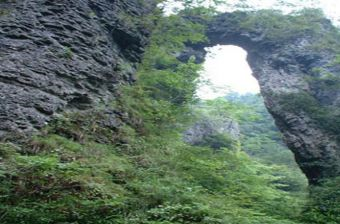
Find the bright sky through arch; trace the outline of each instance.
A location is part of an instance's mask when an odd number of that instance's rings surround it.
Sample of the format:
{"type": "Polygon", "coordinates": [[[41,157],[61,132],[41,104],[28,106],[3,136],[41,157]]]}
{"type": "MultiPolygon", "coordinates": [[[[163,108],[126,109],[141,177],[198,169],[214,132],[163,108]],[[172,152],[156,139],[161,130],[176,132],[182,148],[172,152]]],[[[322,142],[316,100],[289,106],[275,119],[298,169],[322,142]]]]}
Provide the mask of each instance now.
{"type": "Polygon", "coordinates": [[[197,92],[198,97],[202,99],[212,99],[221,96],[223,96],[230,92],[237,92],[241,94],[252,93],[259,93],[259,86],[257,80],[252,76],[252,72],[246,60],[247,52],[243,49],[239,47],[231,45],[218,45],[208,49],[208,53],[205,60],[204,65],[204,71],[202,71],[201,76],[202,79],[211,81],[209,85],[201,85],[197,92]]]}

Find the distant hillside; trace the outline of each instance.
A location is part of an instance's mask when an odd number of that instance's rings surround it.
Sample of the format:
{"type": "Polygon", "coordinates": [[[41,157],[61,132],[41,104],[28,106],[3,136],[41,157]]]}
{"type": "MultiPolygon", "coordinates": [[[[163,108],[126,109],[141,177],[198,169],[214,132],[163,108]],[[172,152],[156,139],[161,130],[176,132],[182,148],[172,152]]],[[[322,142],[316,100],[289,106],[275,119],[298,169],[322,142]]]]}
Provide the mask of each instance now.
{"type": "Polygon", "coordinates": [[[241,95],[233,92],[225,97],[228,101],[242,105],[248,109],[243,119],[239,120],[241,134],[242,134],[241,140],[242,148],[245,151],[251,156],[258,158],[268,163],[283,164],[297,167],[292,153],[283,142],[281,134],[275,125],[274,120],[265,107],[262,96],[255,94],[249,94],[241,95]]]}

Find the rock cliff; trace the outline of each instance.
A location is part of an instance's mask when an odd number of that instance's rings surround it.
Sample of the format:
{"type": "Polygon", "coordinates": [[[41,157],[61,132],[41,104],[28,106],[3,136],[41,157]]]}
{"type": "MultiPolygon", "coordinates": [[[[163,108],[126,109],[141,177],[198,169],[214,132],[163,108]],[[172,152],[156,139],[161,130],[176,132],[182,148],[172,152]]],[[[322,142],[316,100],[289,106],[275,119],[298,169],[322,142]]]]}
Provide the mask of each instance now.
{"type": "Polygon", "coordinates": [[[0,4],[0,138],[10,132],[26,133],[41,127],[50,120],[53,115],[67,109],[85,109],[99,103],[105,104],[114,98],[116,90],[120,84],[134,82],[134,72],[136,65],[140,60],[150,32],[146,26],[145,19],[155,6],[154,1],[124,0],[62,0],[58,1],[42,0],[16,1],[2,0],[0,4]]]}

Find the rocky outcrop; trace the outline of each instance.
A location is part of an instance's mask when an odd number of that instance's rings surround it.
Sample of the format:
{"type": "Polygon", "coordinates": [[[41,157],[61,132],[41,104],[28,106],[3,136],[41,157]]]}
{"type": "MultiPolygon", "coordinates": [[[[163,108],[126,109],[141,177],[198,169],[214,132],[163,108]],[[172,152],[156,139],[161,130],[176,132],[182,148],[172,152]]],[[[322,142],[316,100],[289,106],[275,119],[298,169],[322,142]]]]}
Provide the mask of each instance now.
{"type": "MultiPolygon", "coordinates": [[[[268,19],[274,17],[255,16],[251,13],[234,12],[220,15],[207,24],[207,35],[210,42],[201,44],[188,46],[187,52],[197,55],[198,61],[201,60],[204,47],[218,45],[236,45],[245,49],[248,53],[248,61],[260,85],[262,94],[267,108],[274,118],[278,127],[283,134],[286,143],[295,155],[297,162],[312,184],[317,183],[320,179],[338,176],[340,172],[340,148],[339,137],[340,123],[333,122],[329,125],[324,125],[335,117],[339,117],[338,108],[340,104],[340,92],[337,87],[340,76],[340,67],[334,61],[336,54],[329,43],[325,43],[325,38],[329,38],[335,43],[338,38],[334,36],[337,32],[331,22],[316,15],[305,17],[307,24],[301,24],[290,16],[281,16],[276,20],[266,23],[268,19]],[[309,24],[309,29],[303,27],[309,24]],[[332,78],[325,78],[328,74],[332,78]],[[335,126],[329,130],[330,125],[335,126]],[[299,23],[297,27],[294,22],[299,23]]],[[[189,18],[196,21],[198,18],[189,18]]]]}
{"type": "Polygon", "coordinates": [[[183,133],[183,138],[186,143],[193,145],[201,145],[207,138],[212,137],[219,135],[225,135],[230,137],[229,141],[236,140],[240,139],[240,132],[238,123],[234,120],[230,118],[217,118],[213,119],[213,118],[204,117],[198,121],[191,127],[183,133]]]}
{"type": "Polygon", "coordinates": [[[119,85],[135,81],[134,74],[136,65],[140,60],[149,35],[149,30],[145,23],[141,22],[140,17],[145,18],[153,10],[155,3],[151,0],[62,0],[56,1],[44,0],[14,1],[0,0],[0,138],[9,132],[26,133],[41,127],[55,114],[68,109],[85,109],[99,103],[104,104],[112,100],[119,85]]]}

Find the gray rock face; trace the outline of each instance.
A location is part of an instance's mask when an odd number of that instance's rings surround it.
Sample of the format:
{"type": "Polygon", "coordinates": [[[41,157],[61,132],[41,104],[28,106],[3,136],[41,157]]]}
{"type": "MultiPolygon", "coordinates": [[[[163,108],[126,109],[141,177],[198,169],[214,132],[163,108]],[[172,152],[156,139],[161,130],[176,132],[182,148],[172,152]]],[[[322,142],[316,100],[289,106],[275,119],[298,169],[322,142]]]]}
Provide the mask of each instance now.
{"type": "Polygon", "coordinates": [[[134,78],[135,65],[139,62],[148,39],[149,32],[147,27],[140,22],[139,18],[146,16],[156,4],[152,1],[126,0],[61,0],[57,1],[45,0],[30,0],[28,1],[0,1],[0,138],[9,132],[29,132],[43,126],[55,114],[66,109],[86,109],[97,103],[104,103],[113,100],[117,87],[122,84],[133,82],[134,78]]]}
{"type": "Polygon", "coordinates": [[[238,123],[232,119],[227,118],[221,119],[215,119],[207,118],[205,119],[201,119],[203,120],[197,122],[183,134],[183,138],[185,142],[194,145],[199,145],[206,137],[213,136],[220,134],[224,134],[228,135],[233,139],[237,140],[240,136],[240,131],[238,123]]]}
{"type": "MultiPolygon", "coordinates": [[[[283,100],[295,102],[293,98],[301,93],[310,96],[319,104],[332,110],[338,108],[340,104],[340,91],[336,88],[322,88],[309,81],[314,78],[321,78],[312,71],[319,67],[325,71],[331,72],[339,78],[339,66],[329,65],[335,58],[334,53],[325,49],[316,51],[315,44],[323,41],[319,38],[312,35],[307,31],[294,37],[275,42],[270,40],[267,31],[260,26],[250,31],[240,26],[240,22],[247,19],[248,14],[236,12],[219,15],[213,21],[208,24],[207,36],[209,37],[209,43],[204,43],[199,45],[189,46],[190,52],[195,52],[200,60],[205,47],[217,45],[237,45],[248,51],[247,59],[260,86],[267,108],[274,118],[278,127],[283,134],[285,142],[295,155],[297,162],[312,184],[323,178],[339,176],[340,172],[340,151],[339,134],[329,132],[319,124],[307,109],[307,105],[302,104],[298,111],[292,111],[287,108],[287,103],[283,104],[283,100]]],[[[325,33],[333,32],[334,28],[328,20],[315,21],[315,26],[320,27],[320,32],[325,33]]]]}

